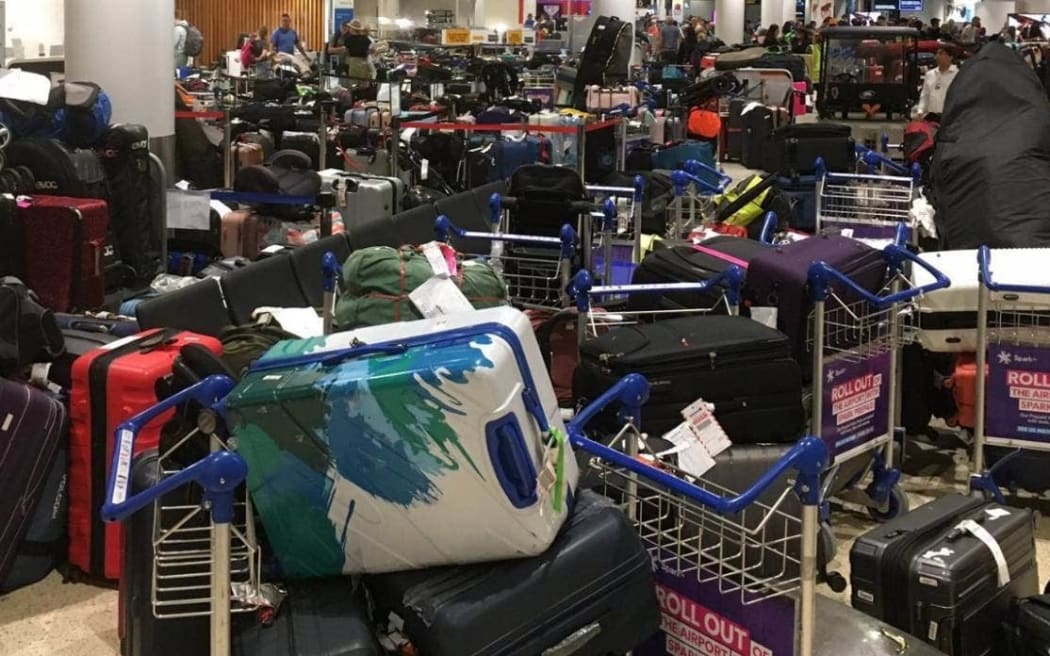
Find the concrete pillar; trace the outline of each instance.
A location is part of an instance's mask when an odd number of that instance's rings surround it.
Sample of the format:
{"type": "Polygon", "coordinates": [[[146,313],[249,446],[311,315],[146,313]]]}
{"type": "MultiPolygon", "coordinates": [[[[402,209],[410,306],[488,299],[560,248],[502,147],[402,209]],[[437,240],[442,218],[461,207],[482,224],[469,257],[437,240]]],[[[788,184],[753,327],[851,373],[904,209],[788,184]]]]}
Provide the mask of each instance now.
{"type": "Polygon", "coordinates": [[[108,94],[112,102],[114,123],[135,123],[144,125],[149,131],[151,148],[162,160],[170,173],[174,171],[174,0],[129,1],[125,0],[65,0],[65,79],[97,82],[108,94]],[[119,49],[125,55],[114,59],[114,49],[99,42],[100,35],[119,35],[119,49]]]}
{"type": "Polygon", "coordinates": [[[1015,7],[1016,3],[1012,0],[983,0],[975,6],[975,15],[981,19],[983,27],[985,28],[989,36],[993,35],[1001,31],[1008,21],[1008,14],[1015,12],[1015,7]]]}
{"type": "Polygon", "coordinates": [[[715,31],[717,37],[728,44],[734,44],[742,42],[745,22],[744,17],[745,3],[740,0],[715,0],[715,16],[716,26],[715,31]]]}
{"type": "Polygon", "coordinates": [[[596,15],[615,16],[626,22],[633,23],[636,9],[636,4],[635,0],[595,0],[592,5],[592,14],[596,15]]]}
{"type": "Polygon", "coordinates": [[[715,8],[715,0],[692,0],[690,3],[690,13],[694,16],[710,21],[713,16],[715,8]]]}
{"type": "Polygon", "coordinates": [[[474,0],[474,11],[472,25],[476,27],[483,27],[485,24],[485,0],[474,0]]]}
{"type": "Polygon", "coordinates": [[[782,16],[781,23],[789,21],[794,22],[802,19],[796,15],[796,4],[795,0],[782,0],[782,16]]]}
{"type": "Polygon", "coordinates": [[[784,21],[783,16],[783,0],[761,0],[761,14],[760,23],[762,28],[767,28],[773,24],[781,25],[784,21]]]}
{"type": "Polygon", "coordinates": [[[1050,14],[1050,0],[1016,0],[1016,13],[1045,14],[1050,14]]]}

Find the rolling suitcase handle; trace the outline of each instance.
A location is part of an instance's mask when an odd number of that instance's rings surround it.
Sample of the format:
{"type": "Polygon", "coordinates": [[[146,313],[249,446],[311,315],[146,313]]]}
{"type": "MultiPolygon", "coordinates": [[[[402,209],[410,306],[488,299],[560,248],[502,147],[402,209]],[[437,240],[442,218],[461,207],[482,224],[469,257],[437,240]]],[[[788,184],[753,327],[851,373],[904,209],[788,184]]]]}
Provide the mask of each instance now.
{"type": "Polygon", "coordinates": [[[195,483],[204,489],[207,508],[211,516],[211,555],[212,559],[210,608],[211,622],[210,656],[227,656],[230,652],[231,596],[230,565],[231,527],[235,513],[234,493],[247,477],[247,464],[240,455],[226,450],[217,450],[190,466],[162,480],[147,490],[128,496],[131,479],[131,465],[135,441],[140,431],[162,414],[187,401],[196,400],[206,407],[215,407],[235,386],[234,381],[224,376],[211,376],[176,394],[117,426],[115,438],[116,442],[107,483],[107,496],[101,511],[102,517],[107,522],[121,521],[167,494],[189,483],[195,483]]]}
{"type": "Polygon", "coordinates": [[[342,267],[334,253],[329,251],[324,254],[322,261],[323,300],[322,315],[323,334],[328,335],[332,333],[334,320],[334,308],[337,296],[337,291],[342,275],[342,267]]]}

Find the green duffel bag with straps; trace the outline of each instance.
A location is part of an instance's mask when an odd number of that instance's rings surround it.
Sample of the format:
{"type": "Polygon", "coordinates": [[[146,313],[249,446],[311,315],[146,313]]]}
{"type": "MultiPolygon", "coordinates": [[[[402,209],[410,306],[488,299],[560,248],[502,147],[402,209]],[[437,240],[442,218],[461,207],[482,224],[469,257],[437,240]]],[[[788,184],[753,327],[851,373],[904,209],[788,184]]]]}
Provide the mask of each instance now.
{"type": "Polygon", "coordinates": [[[334,322],[339,330],[424,319],[408,295],[438,273],[437,267],[449,270],[449,278],[462,292],[475,309],[484,309],[508,304],[507,287],[500,275],[487,264],[478,260],[463,260],[448,246],[442,245],[436,248],[403,246],[399,249],[384,246],[368,248],[356,251],[346,261],[343,268],[344,289],[336,303],[334,322]],[[446,262],[444,267],[430,263],[435,254],[446,262]],[[430,248],[431,258],[427,256],[426,248],[430,248]]]}

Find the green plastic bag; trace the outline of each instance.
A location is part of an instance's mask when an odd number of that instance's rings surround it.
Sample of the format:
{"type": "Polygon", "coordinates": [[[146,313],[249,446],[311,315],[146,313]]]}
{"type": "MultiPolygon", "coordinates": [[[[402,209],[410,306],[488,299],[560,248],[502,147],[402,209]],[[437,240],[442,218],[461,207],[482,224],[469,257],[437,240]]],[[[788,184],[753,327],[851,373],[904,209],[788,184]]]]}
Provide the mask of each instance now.
{"type": "MultiPolygon", "coordinates": [[[[411,292],[435,275],[434,269],[421,249],[405,245],[399,249],[382,246],[363,249],[355,252],[348,258],[343,268],[344,291],[337,301],[334,316],[335,327],[342,330],[405,321],[419,320],[423,318],[409,298],[411,292]]],[[[487,264],[478,260],[461,261],[457,257],[455,274],[449,277],[477,310],[508,304],[507,288],[502,278],[487,264]]]]}

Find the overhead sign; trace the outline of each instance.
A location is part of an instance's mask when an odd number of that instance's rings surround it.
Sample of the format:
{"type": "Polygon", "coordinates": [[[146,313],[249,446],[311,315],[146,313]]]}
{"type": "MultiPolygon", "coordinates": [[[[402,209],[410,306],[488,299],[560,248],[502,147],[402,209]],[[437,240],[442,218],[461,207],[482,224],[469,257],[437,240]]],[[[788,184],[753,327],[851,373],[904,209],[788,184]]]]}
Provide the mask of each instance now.
{"type": "Polygon", "coordinates": [[[333,0],[333,32],[337,32],[342,24],[352,21],[355,16],[354,0],[333,0]]]}
{"type": "Polygon", "coordinates": [[[924,11],[924,0],[899,0],[899,6],[901,13],[919,13],[924,11]]]}
{"type": "Polygon", "coordinates": [[[471,30],[467,29],[460,29],[446,29],[442,30],[442,45],[457,46],[471,45],[471,30]]]}
{"type": "Polygon", "coordinates": [[[470,44],[483,44],[488,42],[491,31],[486,29],[470,29],[470,44]]]}

